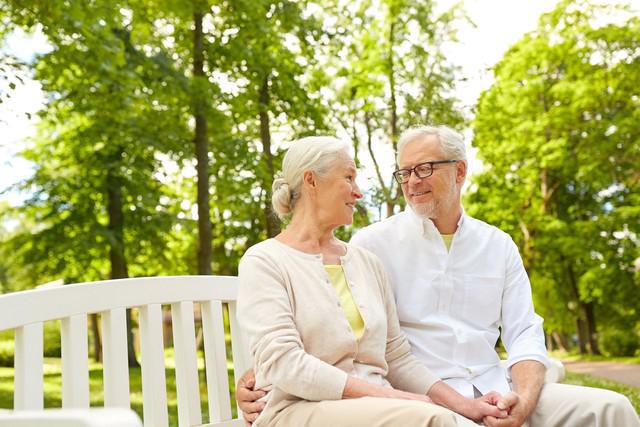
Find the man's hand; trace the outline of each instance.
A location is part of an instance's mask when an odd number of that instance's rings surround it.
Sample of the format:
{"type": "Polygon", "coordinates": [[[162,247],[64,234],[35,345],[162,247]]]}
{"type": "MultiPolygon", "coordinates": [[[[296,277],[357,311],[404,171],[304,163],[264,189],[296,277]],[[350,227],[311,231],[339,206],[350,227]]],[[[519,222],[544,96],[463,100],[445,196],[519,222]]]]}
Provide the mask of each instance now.
{"type": "Polygon", "coordinates": [[[254,390],[255,380],[253,369],[250,369],[245,372],[239,380],[236,389],[236,399],[243,414],[242,414],[247,426],[251,426],[260,414],[264,408],[265,404],[264,402],[257,402],[257,400],[265,396],[266,392],[262,390],[254,390]]]}
{"type": "Polygon", "coordinates": [[[490,416],[485,417],[483,421],[486,427],[521,427],[526,421],[533,409],[531,407],[531,403],[521,396],[514,392],[509,392],[498,400],[497,405],[498,408],[504,410],[508,413],[508,417],[500,419],[490,416]]]}
{"type": "Polygon", "coordinates": [[[531,360],[523,360],[511,366],[511,376],[513,383],[513,392],[506,394],[498,405],[508,409],[510,415],[506,419],[500,420],[493,419],[490,417],[485,418],[484,423],[489,427],[518,427],[523,425],[535,409],[544,380],[545,368],[543,364],[537,361],[531,360]]]}

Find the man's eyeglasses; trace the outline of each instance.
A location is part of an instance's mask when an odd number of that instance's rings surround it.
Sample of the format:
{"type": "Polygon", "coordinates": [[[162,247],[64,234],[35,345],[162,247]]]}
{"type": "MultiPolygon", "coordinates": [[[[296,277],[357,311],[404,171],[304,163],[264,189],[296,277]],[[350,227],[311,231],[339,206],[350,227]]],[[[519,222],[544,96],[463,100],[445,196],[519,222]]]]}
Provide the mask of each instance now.
{"type": "Polygon", "coordinates": [[[417,165],[412,168],[400,169],[393,172],[394,177],[398,183],[403,184],[409,181],[412,172],[414,172],[417,177],[422,179],[430,177],[434,171],[434,165],[439,164],[444,164],[455,163],[459,160],[441,160],[437,161],[432,161],[421,163],[417,165]]]}

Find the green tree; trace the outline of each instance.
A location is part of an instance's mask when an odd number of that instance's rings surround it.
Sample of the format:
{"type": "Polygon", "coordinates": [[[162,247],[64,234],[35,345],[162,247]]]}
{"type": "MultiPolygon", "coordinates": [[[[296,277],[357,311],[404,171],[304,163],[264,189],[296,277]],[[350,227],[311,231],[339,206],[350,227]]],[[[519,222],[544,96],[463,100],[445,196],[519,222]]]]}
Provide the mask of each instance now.
{"type": "Polygon", "coordinates": [[[400,188],[390,176],[383,176],[375,147],[376,143],[389,144],[395,156],[399,135],[403,129],[417,124],[446,123],[454,127],[461,127],[466,122],[457,107],[453,89],[456,79],[457,67],[445,58],[443,47],[447,42],[456,42],[454,24],[465,18],[459,5],[438,15],[433,1],[389,0],[378,2],[362,0],[350,3],[343,9],[338,8],[335,13],[336,27],[328,32],[335,41],[329,54],[336,73],[326,77],[334,91],[335,100],[329,102],[335,123],[350,135],[358,152],[361,147],[365,148],[372,159],[377,178],[378,198],[386,207],[386,215],[392,215],[395,206],[403,204],[400,188]]]}
{"type": "Polygon", "coordinates": [[[258,201],[263,210],[262,216],[266,235],[272,237],[280,232],[280,223],[271,206],[271,188],[275,173],[279,166],[278,141],[272,141],[275,133],[279,139],[290,139],[326,129],[324,122],[324,111],[320,104],[317,89],[310,84],[306,76],[308,67],[316,62],[315,46],[322,31],[320,26],[313,16],[305,16],[305,2],[263,0],[259,1],[235,1],[222,4],[218,32],[219,36],[212,48],[220,55],[215,62],[217,69],[224,73],[236,87],[237,93],[230,101],[235,127],[232,131],[236,136],[250,140],[251,148],[260,158],[251,169],[261,190],[258,201]]]}
{"type": "Polygon", "coordinates": [[[622,326],[640,320],[640,303],[636,297],[639,284],[632,265],[638,255],[640,216],[637,196],[640,184],[637,166],[640,162],[640,19],[619,8],[582,1],[564,0],[552,12],[542,16],[537,29],[515,44],[495,67],[495,84],[481,96],[474,125],[474,140],[486,169],[475,181],[475,191],[469,196],[470,212],[507,230],[520,245],[532,282],[537,308],[547,319],[547,328],[566,333],[577,332],[582,352],[599,353],[597,331],[622,326]],[[623,23],[612,21],[611,16],[625,18],[623,23]]]}
{"type": "MultiPolygon", "coordinates": [[[[15,8],[13,21],[28,28],[37,21],[55,49],[35,62],[36,76],[50,96],[47,110],[43,112],[40,132],[32,147],[22,154],[37,165],[35,175],[21,186],[34,194],[24,207],[25,216],[36,225],[12,239],[25,264],[35,265],[40,272],[39,276],[60,275],[68,282],[102,279],[107,271],[110,279],[129,277],[130,265],[144,266],[140,259],[167,259],[166,236],[172,221],[162,208],[163,185],[154,177],[160,163],[155,153],[168,150],[184,137],[185,127],[175,126],[181,110],[167,109],[162,79],[167,67],[158,57],[148,56],[133,45],[126,12],[108,2],[85,3],[77,2],[64,5],[46,3],[29,9],[15,8]]],[[[130,364],[136,365],[129,317],[130,364]]],[[[137,274],[145,273],[148,269],[137,267],[137,274]]],[[[96,338],[98,329],[94,317],[93,328],[96,338]]]]}

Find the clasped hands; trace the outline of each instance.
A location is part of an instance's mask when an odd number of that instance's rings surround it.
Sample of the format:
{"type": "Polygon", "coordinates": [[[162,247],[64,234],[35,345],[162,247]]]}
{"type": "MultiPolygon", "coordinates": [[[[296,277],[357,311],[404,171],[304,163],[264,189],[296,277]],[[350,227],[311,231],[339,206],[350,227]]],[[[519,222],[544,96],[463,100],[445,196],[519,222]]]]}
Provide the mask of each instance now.
{"type": "MultiPolygon", "coordinates": [[[[491,392],[476,399],[470,400],[471,406],[468,416],[475,421],[482,421],[485,426],[492,427],[519,427],[523,425],[530,412],[524,399],[515,392],[510,392],[502,396],[496,392],[491,392]],[[497,412],[492,407],[499,409],[498,417],[485,414],[497,412]]],[[[244,373],[238,382],[236,393],[238,404],[243,413],[243,417],[247,426],[251,426],[265,407],[265,402],[259,400],[267,394],[264,390],[254,390],[255,380],[253,369],[244,373]]]]}

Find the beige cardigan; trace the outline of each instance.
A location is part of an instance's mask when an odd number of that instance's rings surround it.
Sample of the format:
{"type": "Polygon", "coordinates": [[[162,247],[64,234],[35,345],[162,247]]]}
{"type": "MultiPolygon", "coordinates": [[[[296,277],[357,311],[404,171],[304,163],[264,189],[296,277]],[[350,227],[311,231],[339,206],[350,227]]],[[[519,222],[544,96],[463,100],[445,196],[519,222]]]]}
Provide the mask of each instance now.
{"type": "Polygon", "coordinates": [[[266,407],[255,426],[265,425],[279,411],[301,399],[312,401],[341,399],[347,376],[351,375],[373,383],[423,394],[439,379],[411,354],[409,343],[400,329],[391,288],[378,258],[367,250],[347,244],[347,254],[340,259],[355,302],[361,313],[365,327],[360,343],[356,341],[333,287],[323,266],[321,255],[308,254],[294,249],[274,239],[269,239],[250,248],[241,259],[239,270],[238,319],[248,339],[256,374],[256,387],[268,390],[266,407]]]}

